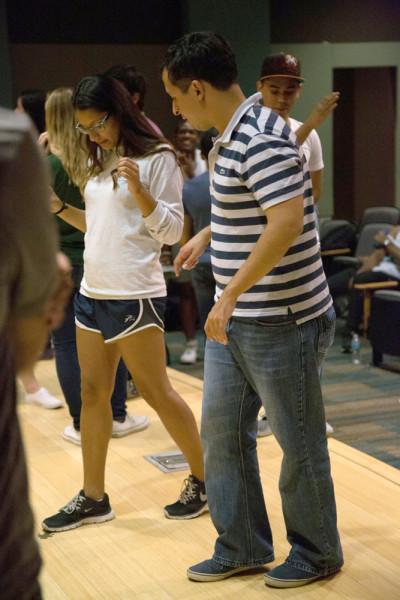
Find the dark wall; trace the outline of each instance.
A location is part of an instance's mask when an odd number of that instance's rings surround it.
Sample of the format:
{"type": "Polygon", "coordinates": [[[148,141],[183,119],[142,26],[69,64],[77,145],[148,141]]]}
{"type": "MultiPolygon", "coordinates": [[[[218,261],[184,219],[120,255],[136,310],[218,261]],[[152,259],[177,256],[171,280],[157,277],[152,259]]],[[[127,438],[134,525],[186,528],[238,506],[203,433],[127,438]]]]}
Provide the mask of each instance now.
{"type": "Polygon", "coordinates": [[[271,43],[318,43],[324,41],[328,41],[332,43],[349,42],[365,42],[396,41],[400,40],[400,0],[350,0],[346,2],[342,0],[271,0],[271,43]]]}
{"type": "Polygon", "coordinates": [[[1,76],[0,95],[0,105],[11,108],[12,104],[12,84],[10,62],[9,53],[6,9],[5,0],[0,0],[0,72],[1,76]]]}
{"type": "Polygon", "coordinates": [[[177,0],[98,0],[35,0],[31,2],[24,0],[7,0],[9,39],[11,43],[51,43],[64,44],[71,43],[104,44],[133,44],[144,43],[157,44],[168,43],[177,38],[182,30],[182,17],[181,2],[177,0]]]}
{"type": "Polygon", "coordinates": [[[37,88],[49,91],[59,86],[69,86],[74,87],[81,77],[90,74],[103,72],[113,65],[121,63],[130,63],[146,75],[148,89],[145,101],[145,113],[156,122],[167,136],[172,135],[176,120],[171,113],[171,103],[163,88],[160,75],[160,70],[168,45],[157,44],[98,44],[12,44],[10,48],[11,61],[14,78],[15,97],[22,89],[37,88]]]}
{"type": "Polygon", "coordinates": [[[23,0],[6,0],[9,36],[9,51],[13,83],[14,102],[21,90],[28,88],[39,88],[49,91],[58,86],[73,86],[85,75],[102,72],[114,64],[121,63],[131,63],[146,76],[148,87],[146,102],[146,113],[158,123],[167,136],[172,134],[175,120],[171,113],[170,102],[163,89],[160,77],[160,70],[167,46],[182,33],[182,9],[180,0],[105,0],[101,2],[97,0],[37,0],[30,2],[23,0]]]}
{"type": "Polygon", "coordinates": [[[239,74],[239,82],[246,94],[251,94],[256,91],[255,84],[259,74],[262,58],[269,53],[270,41],[270,31],[269,0],[186,0],[183,4],[185,19],[184,23],[185,31],[210,30],[216,31],[226,37],[232,46],[236,56],[239,74]]]}
{"type": "Polygon", "coordinates": [[[340,104],[334,115],[334,188],[335,208],[334,212],[336,217],[359,221],[365,208],[378,205],[395,205],[395,157],[396,69],[388,67],[378,68],[336,69],[334,73],[335,88],[342,91],[340,104]]]}

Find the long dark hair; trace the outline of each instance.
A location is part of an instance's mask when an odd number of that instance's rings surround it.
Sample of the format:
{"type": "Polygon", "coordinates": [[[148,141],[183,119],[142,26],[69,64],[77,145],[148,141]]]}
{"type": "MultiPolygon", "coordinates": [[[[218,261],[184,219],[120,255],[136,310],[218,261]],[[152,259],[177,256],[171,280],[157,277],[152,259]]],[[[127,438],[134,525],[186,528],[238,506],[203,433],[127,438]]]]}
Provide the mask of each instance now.
{"type": "MultiPolygon", "coordinates": [[[[173,150],[168,140],[158,135],[148,122],[146,118],[132,101],[127,90],[119,81],[104,75],[86,76],[78,83],[73,93],[72,100],[73,107],[78,110],[93,109],[109,113],[117,119],[120,127],[120,133],[118,145],[122,147],[125,156],[139,157],[157,152],[160,144],[167,144],[173,150]]],[[[107,155],[100,146],[90,140],[87,135],[87,149],[89,157],[91,175],[103,170],[107,155]]]]}

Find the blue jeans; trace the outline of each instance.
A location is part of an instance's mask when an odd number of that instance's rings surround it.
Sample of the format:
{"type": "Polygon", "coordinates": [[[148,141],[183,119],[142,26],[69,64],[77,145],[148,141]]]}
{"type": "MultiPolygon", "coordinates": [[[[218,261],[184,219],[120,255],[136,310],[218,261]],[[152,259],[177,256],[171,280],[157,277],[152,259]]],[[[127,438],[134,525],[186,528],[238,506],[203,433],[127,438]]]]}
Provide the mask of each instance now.
{"type": "MultiPolygon", "coordinates": [[[[81,395],[80,390],[81,385],[80,376],[80,369],[77,355],[75,318],[73,298],[75,294],[72,294],[65,312],[65,318],[62,324],[58,329],[54,330],[52,335],[55,354],[56,371],[75,429],[80,430],[81,395]]],[[[125,364],[120,360],[116,376],[115,385],[111,401],[114,420],[124,420],[126,415],[126,388],[128,373],[125,364]]],[[[79,288],[82,275],[82,267],[74,264],[72,274],[76,292],[79,288]]]]}
{"type": "Polygon", "coordinates": [[[324,315],[300,325],[296,324],[292,315],[263,318],[231,318],[227,330],[229,343],[225,346],[208,340],[206,345],[204,397],[201,433],[205,454],[206,486],[211,517],[219,535],[215,547],[214,560],[228,566],[259,565],[273,560],[273,540],[264,500],[257,457],[257,415],[263,403],[273,432],[283,452],[283,458],[279,485],[288,540],[291,546],[288,563],[310,573],[325,575],[337,571],[344,562],[336,523],[336,509],[325,428],[325,417],[319,377],[320,368],[334,336],[335,316],[333,309],[329,309],[324,315]]]}

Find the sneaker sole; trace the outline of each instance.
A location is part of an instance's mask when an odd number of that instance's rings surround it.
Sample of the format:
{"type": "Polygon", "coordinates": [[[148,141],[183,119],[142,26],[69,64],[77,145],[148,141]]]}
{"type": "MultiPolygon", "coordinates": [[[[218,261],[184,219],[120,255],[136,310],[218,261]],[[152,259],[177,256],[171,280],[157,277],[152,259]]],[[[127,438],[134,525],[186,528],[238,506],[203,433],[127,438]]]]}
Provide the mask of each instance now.
{"type": "Polygon", "coordinates": [[[225,573],[216,574],[216,575],[204,573],[195,572],[190,569],[187,570],[187,575],[188,579],[192,581],[203,582],[212,582],[222,580],[230,577],[240,572],[250,570],[256,568],[251,566],[244,566],[242,567],[232,568],[231,570],[225,573]]]}
{"type": "Polygon", "coordinates": [[[149,427],[150,423],[150,419],[143,423],[143,424],[138,426],[124,431],[112,433],[111,437],[113,438],[117,438],[124,437],[132,433],[135,433],[143,430],[149,427]]]}
{"type": "Polygon", "coordinates": [[[112,510],[106,514],[93,517],[89,517],[82,519],[82,520],[64,527],[48,527],[43,521],[42,526],[43,530],[49,532],[59,532],[72,530],[84,525],[91,524],[96,524],[106,522],[111,520],[115,518],[115,515],[112,510]]]}
{"type": "Polygon", "coordinates": [[[190,514],[188,515],[176,516],[170,515],[164,508],[164,514],[166,518],[173,520],[187,520],[195,518],[208,511],[208,506],[207,504],[200,509],[200,510],[195,513],[190,514]]]}
{"type": "Polygon", "coordinates": [[[62,438],[65,440],[78,446],[81,446],[81,441],[65,435],[63,434],[62,433],[62,438]]]}
{"type": "Polygon", "coordinates": [[[318,576],[312,577],[305,579],[296,580],[296,579],[292,580],[280,579],[267,576],[269,575],[264,575],[264,581],[266,585],[270,587],[281,588],[289,588],[300,587],[306,585],[315,581],[322,578],[322,576],[318,576]]]}
{"type": "Polygon", "coordinates": [[[28,404],[35,405],[48,410],[56,410],[63,407],[65,405],[61,402],[58,404],[49,406],[44,404],[39,401],[35,400],[25,399],[25,403],[28,404]]]}

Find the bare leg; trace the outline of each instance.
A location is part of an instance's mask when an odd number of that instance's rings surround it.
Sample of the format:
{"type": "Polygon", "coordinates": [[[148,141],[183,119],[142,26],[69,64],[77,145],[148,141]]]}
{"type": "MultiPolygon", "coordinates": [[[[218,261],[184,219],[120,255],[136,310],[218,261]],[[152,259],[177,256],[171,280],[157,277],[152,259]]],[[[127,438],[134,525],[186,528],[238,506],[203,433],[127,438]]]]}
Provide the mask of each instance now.
{"type": "Polygon", "coordinates": [[[77,345],[79,362],[81,369],[81,396],[82,400],[81,421],[81,434],[84,476],[84,491],[87,496],[96,500],[100,499],[104,496],[105,478],[105,467],[108,445],[112,428],[112,414],[110,398],[114,387],[116,370],[120,357],[119,350],[115,344],[106,345],[102,336],[97,333],[77,328],[77,345]]]}
{"type": "Polygon", "coordinates": [[[204,482],[204,475],[203,454],[195,418],[191,410],[181,397],[172,387],[167,375],[164,335],[157,327],[150,327],[120,340],[118,346],[124,360],[142,396],[158,414],[166,429],[188,460],[192,474],[200,480],[204,482]]]}
{"type": "Polygon", "coordinates": [[[19,377],[23,385],[25,392],[29,394],[36,393],[41,387],[34,373],[34,368],[32,367],[19,372],[19,377]]]}

